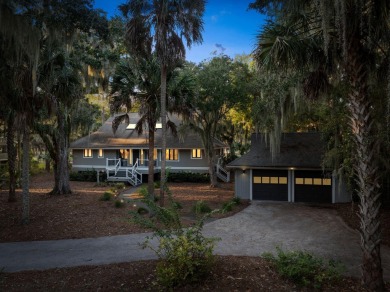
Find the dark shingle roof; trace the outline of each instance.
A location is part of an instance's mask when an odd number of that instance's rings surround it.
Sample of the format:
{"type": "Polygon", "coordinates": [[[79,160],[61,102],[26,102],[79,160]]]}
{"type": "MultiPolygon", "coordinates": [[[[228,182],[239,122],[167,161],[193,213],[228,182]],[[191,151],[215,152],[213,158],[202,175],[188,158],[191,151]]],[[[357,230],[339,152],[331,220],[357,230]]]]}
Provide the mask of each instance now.
{"type": "Polygon", "coordinates": [[[264,135],[260,134],[253,134],[251,141],[251,148],[249,152],[241,157],[233,161],[226,166],[229,168],[267,168],[271,167],[282,168],[288,168],[292,167],[297,168],[320,168],[322,159],[324,154],[324,146],[319,133],[309,132],[311,133],[284,133],[281,140],[280,151],[275,157],[272,157],[270,149],[265,140],[264,135]]]}
{"type": "MultiPolygon", "coordinates": [[[[114,117],[110,117],[97,131],[90,134],[75,141],[70,144],[70,149],[101,148],[107,149],[108,148],[116,149],[125,148],[148,148],[148,131],[145,129],[143,134],[139,135],[136,130],[132,130],[126,129],[126,124],[124,123],[120,124],[115,134],[113,133],[112,124],[114,117]]],[[[202,142],[199,135],[191,131],[187,133],[185,137],[182,139],[173,135],[170,130],[167,130],[167,148],[182,148],[186,149],[199,148],[203,148],[202,142]]],[[[162,133],[162,129],[157,129],[155,133],[155,147],[159,148],[161,147],[162,133]]],[[[130,123],[135,123],[140,119],[138,113],[130,113],[130,123]]],[[[169,116],[169,119],[174,122],[176,126],[180,126],[181,122],[179,117],[175,116],[169,116]]],[[[222,148],[227,147],[225,144],[217,140],[215,140],[214,144],[216,148],[222,148]]]]}

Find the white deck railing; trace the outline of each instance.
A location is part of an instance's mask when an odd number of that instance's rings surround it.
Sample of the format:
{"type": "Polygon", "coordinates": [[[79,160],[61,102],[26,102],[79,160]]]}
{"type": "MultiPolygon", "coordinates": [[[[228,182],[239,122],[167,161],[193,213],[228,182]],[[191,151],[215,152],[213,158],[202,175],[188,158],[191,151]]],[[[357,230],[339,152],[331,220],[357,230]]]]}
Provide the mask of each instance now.
{"type": "Polygon", "coordinates": [[[137,171],[137,169],[139,165],[139,163],[138,158],[133,166],[122,166],[122,160],[120,159],[106,159],[106,166],[107,180],[112,181],[127,181],[134,186],[141,184],[142,184],[142,174],[137,171]]]}
{"type": "Polygon", "coordinates": [[[222,163],[222,158],[219,158],[216,167],[216,173],[217,177],[226,182],[229,182],[230,180],[230,172],[223,168],[222,163]]]}

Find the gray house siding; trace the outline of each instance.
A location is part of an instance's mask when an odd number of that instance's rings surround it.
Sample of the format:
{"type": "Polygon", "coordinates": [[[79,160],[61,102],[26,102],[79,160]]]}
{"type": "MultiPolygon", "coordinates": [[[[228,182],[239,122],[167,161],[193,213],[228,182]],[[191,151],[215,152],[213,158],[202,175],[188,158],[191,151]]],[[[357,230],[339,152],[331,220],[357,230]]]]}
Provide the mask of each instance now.
{"type": "Polygon", "coordinates": [[[242,199],[246,199],[250,200],[251,198],[251,187],[250,189],[251,181],[251,170],[246,170],[244,174],[243,171],[239,169],[234,170],[235,178],[235,196],[240,198],[242,199]]]}
{"type": "MultiPolygon", "coordinates": [[[[177,161],[172,161],[168,160],[166,161],[166,165],[170,168],[171,172],[208,172],[208,170],[207,159],[205,158],[203,150],[202,151],[202,158],[196,159],[192,159],[191,156],[192,149],[179,149],[179,156],[177,161]]],[[[159,158],[161,159],[161,155],[159,158]]]]}
{"type": "Polygon", "coordinates": [[[112,159],[116,158],[116,150],[103,150],[103,157],[99,159],[98,154],[99,150],[97,149],[92,149],[92,157],[84,157],[84,149],[74,149],[72,150],[73,158],[72,169],[75,171],[85,170],[100,169],[105,169],[106,164],[106,160],[107,158],[112,159]]]}
{"type": "MultiPolygon", "coordinates": [[[[97,169],[105,169],[106,165],[106,159],[117,159],[117,149],[104,149],[103,158],[99,158],[98,155],[99,149],[92,149],[92,157],[84,157],[84,149],[73,149],[73,157],[72,170],[77,171],[97,169]]],[[[192,149],[178,149],[178,161],[171,161],[167,160],[166,164],[171,172],[202,172],[200,173],[208,172],[208,167],[207,160],[204,156],[203,149],[202,152],[202,158],[196,159],[191,158],[192,149]]],[[[147,162],[145,161],[144,165],[138,167],[141,172],[147,173],[147,162]]],[[[158,170],[161,163],[161,152],[159,149],[158,154],[158,159],[156,167],[156,170],[158,170]]]]}

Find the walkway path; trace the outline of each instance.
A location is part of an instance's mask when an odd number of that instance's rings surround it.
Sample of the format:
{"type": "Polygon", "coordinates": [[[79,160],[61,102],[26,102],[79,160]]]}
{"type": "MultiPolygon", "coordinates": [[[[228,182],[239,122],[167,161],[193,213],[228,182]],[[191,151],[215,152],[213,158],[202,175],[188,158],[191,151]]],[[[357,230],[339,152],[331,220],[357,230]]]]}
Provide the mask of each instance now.
{"type": "MultiPolygon", "coordinates": [[[[222,239],[218,242],[215,250],[216,254],[225,255],[240,255],[257,256],[264,252],[274,252],[276,246],[291,250],[306,250],[323,257],[341,260],[348,267],[347,274],[356,276],[360,275],[359,265],[362,257],[359,245],[359,234],[347,227],[332,209],[309,207],[305,205],[285,203],[261,203],[253,203],[253,204],[241,212],[230,217],[213,221],[205,225],[204,232],[207,236],[218,237],[222,239]]],[[[4,266],[4,271],[39,270],[60,267],[103,264],[151,259],[156,257],[150,249],[142,249],[139,245],[149,233],[93,238],[50,241],[22,242],[18,243],[0,243],[0,268],[4,266]]],[[[390,281],[390,249],[382,246],[382,259],[385,279],[390,281]]]]}

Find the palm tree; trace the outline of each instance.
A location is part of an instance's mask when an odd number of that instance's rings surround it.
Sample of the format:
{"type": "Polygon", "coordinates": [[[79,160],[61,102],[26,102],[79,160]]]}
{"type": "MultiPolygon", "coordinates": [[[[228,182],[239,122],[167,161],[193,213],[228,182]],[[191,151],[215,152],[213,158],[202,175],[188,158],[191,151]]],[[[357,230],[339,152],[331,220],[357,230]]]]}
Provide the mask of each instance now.
{"type": "MultiPolygon", "coordinates": [[[[159,100],[160,84],[159,65],[156,58],[147,59],[135,58],[128,58],[118,63],[111,85],[111,90],[112,96],[111,101],[111,110],[116,112],[124,106],[128,112],[132,110],[135,102],[139,108],[138,110],[141,117],[137,123],[135,129],[139,134],[143,134],[143,126],[146,125],[148,130],[148,142],[149,146],[148,153],[148,192],[152,197],[154,193],[154,147],[156,124],[159,118],[159,100]]],[[[125,120],[129,122],[127,113],[115,117],[113,124],[113,130],[116,131],[120,123],[125,120]]]]}
{"type": "MultiPolygon", "coordinates": [[[[141,117],[137,123],[135,129],[139,134],[143,134],[144,126],[148,129],[148,149],[148,193],[152,196],[154,192],[154,147],[156,124],[160,117],[160,85],[159,62],[155,56],[150,56],[153,57],[149,59],[130,57],[121,61],[117,66],[111,85],[111,110],[116,112],[121,109],[125,108],[127,112],[116,117],[113,122],[113,127],[114,133],[122,121],[129,123],[128,112],[137,109],[141,117]]],[[[181,114],[187,109],[183,104],[182,100],[193,93],[191,80],[187,78],[178,69],[170,71],[167,77],[168,104],[167,109],[169,113],[174,113],[181,114]]],[[[168,120],[167,125],[174,135],[176,132],[176,125],[168,120]]]]}
{"type": "MultiPolygon", "coordinates": [[[[24,66],[30,71],[30,90],[34,91],[36,83],[36,72],[38,64],[40,32],[31,22],[29,18],[18,12],[23,11],[27,8],[23,1],[12,1],[0,0],[0,41],[2,44],[0,47],[0,85],[1,105],[6,108],[7,132],[8,168],[10,176],[9,183],[9,202],[16,201],[15,191],[16,185],[16,173],[15,169],[16,155],[16,150],[14,145],[15,129],[15,121],[19,120],[24,102],[20,98],[20,86],[22,78],[17,72],[24,66]]],[[[23,191],[24,197],[27,195],[26,190],[23,191]]]]}
{"type": "MultiPolygon", "coordinates": [[[[259,43],[255,55],[260,64],[268,63],[277,68],[281,66],[296,70],[298,65],[305,68],[305,64],[313,65],[311,57],[322,53],[323,64],[337,63],[337,66],[327,66],[326,70],[331,69],[348,82],[349,89],[347,105],[350,113],[351,127],[356,147],[356,162],[354,166],[360,201],[361,245],[363,251],[362,280],[365,286],[371,291],[380,291],[384,290],[380,251],[380,223],[379,219],[380,201],[379,182],[380,176],[378,170],[379,139],[374,116],[375,103],[370,85],[371,82],[378,82],[376,71],[386,63],[388,67],[388,56],[390,25],[388,18],[390,7],[389,1],[375,0],[362,2],[350,0],[320,1],[320,5],[313,1],[298,1],[256,1],[250,5],[261,12],[271,11],[275,12],[276,22],[268,26],[269,30],[259,36],[259,43]],[[285,28],[284,32],[278,30],[281,35],[276,35],[277,30],[271,31],[279,25],[285,28]],[[322,36],[322,50],[318,48],[318,36],[322,36]],[[295,24],[287,26],[287,21],[292,20],[295,16],[295,24]]],[[[317,80],[316,84],[322,86],[327,74],[317,80]]],[[[324,71],[324,66],[316,66],[317,72],[324,71]]],[[[322,76],[319,74],[311,74],[311,77],[322,76]]]]}
{"type": "Polygon", "coordinates": [[[202,18],[205,8],[205,0],[184,0],[180,1],[172,0],[130,0],[125,4],[121,5],[120,8],[124,16],[128,18],[126,33],[126,40],[130,53],[142,56],[147,56],[151,54],[153,47],[160,63],[161,83],[160,92],[161,106],[162,140],[161,186],[160,197],[160,204],[163,205],[164,201],[166,153],[166,100],[167,88],[166,84],[168,67],[175,65],[176,62],[185,58],[185,50],[183,42],[183,37],[188,47],[193,43],[198,43],[202,41],[202,37],[203,23],[202,18]]]}

